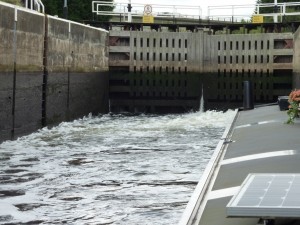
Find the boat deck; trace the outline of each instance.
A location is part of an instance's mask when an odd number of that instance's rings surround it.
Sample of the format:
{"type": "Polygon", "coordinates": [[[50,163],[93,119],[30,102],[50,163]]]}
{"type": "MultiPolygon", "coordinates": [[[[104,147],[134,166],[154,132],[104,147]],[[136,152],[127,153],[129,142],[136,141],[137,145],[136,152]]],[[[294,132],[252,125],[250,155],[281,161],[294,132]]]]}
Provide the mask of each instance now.
{"type": "MultiPolygon", "coordinates": [[[[223,144],[222,152],[220,158],[212,169],[213,173],[206,182],[207,186],[202,188],[201,192],[202,196],[194,206],[193,210],[195,215],[189,217],[187,211],[179,224],[220,225],[257,225],[259,218],[227,218],[226,211],[226,206],[232,197],[239,190],[240,186],[249,173],[300,173],[300,121],[296,121],[293,125],[284,124],[287,119],[287,115],[285,111],[280,111],[278,105],[273,106],[269,106],[257,108],[253,110],[238,112],[237,117],[231,128],[232,128],[223,144]]],[[[291,224],[300,224],[300,221],[295,221],[291,224]]],[[[191,211],[191,205],[186,209],[191,211]]],[[[286,219],[282,224],[288,224],[286,219]]],[[[276,225],[282,222],[276,221],[276,225]]],[[[194,192],[193,198],[196,197],[194,192]]]]}

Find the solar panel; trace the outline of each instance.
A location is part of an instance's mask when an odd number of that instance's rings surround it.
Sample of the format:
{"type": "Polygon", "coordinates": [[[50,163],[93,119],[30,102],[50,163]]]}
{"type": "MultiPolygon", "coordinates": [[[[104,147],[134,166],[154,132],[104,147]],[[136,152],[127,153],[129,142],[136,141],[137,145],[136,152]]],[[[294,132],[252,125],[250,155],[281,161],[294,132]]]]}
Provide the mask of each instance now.
{"type": "Polygon", "coordinates": [[[249,174],[243,183],[238,193],[232,197],[226,208],[228,217],[246,217],[269,218],[300,218],[300,174],[249,174]]]}

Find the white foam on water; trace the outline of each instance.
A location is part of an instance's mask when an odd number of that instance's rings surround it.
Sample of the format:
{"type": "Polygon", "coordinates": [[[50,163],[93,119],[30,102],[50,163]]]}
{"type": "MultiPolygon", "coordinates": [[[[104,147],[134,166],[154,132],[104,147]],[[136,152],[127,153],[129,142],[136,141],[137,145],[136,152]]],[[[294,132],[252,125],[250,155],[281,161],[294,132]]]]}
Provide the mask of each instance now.
{"type": "Polygon", "coordinates": [[[47,224],[95,224],[99,223],[124,224],[150,224],[176,224],[179,219],[184,208],[227,124],[234,115],[233,111],[222,112],[212,111],[185,114],[157,116],[153,115],[128,116],[116,115],[89,116],[70,122],[64,122],[50,129],[44,128],[30,135],[22,137],[15,141],[6,141],[0,145],[1,158],[0,163],[0,176],[1,180],[0,191],[12,190],[24,192],[25,194],[12,197],[4,196],[0,197],[0,203],[15,210],[0,212],[0,217],[8,214],[14,217],[5,222],[21,223],[36,219],[42,219],[47,224]],[[15,205],[21,203],[36,206],[24,211],[18,210],[15,205]]]}

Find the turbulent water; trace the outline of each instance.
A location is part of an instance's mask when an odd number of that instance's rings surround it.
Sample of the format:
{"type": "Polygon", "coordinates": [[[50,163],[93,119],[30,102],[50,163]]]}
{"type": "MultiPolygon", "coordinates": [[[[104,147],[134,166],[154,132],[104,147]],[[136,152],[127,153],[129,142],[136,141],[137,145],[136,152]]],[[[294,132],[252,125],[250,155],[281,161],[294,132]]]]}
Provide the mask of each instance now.
{"type": "Polygon", "coordinates": [[[232,110],[225,113],[209,111],[204,113],[192,113],[180,115],[151,116],[151,115],[128,116],[116,115],[104,115],[96,117],[88,117],[68,123],[63,123],[51,129],[43,129],[35,133],[17,140],[4,142],[0,146],[0,224],[116,224],[129,225],[145,224],[154,225],[177,224],[192,193],[229,120],[233,114],[232,110]]]}

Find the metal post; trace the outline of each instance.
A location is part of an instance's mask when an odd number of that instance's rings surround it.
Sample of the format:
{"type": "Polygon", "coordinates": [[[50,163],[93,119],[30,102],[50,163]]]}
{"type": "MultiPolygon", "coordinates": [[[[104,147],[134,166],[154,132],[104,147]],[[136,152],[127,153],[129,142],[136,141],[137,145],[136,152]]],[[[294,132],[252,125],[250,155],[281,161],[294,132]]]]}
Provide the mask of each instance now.
{"type": "Polygon", "coordinates": [[[49,16],[45,15],[45,20],[44,39],[43,60],[43,75],[42,94],[42,118],[41,123],[42,127],[45,127],[47,124],[47,95],[48,77],[48,17],[49,16]]]}
{"type": "Polygon", "coordinates": [[[17,31],[18,12],[18,11],[16,7],[15,6],[14,19],[14,23],[13,42],[13,58],[14,62],[13,67],[13,84],[12,109],[12,124],[11,135],[11,139],[14,139],[15,127],[15,115],[16,97],[16,88],[17,70],[17,31]]]}
{"type": "Polygon", "coordinates": [[[210,20],[210,6],[208,6],[207,15],[207,19],[210,20]]]}
{"type": "MultiPolygon", "coordinates": [[[[173,21],[175,20],[176,8],[174,4],[173,7],[173,21]]],[[[173,23],[174,23],[175,22],[173,22],[173,23]]]]}
{"type": "Polygon", "coordinates": [[[40,5],[37,0],[34,0],[34,3],[37,8],[36,10],[39,12],[40,12],[40,5]]]}
{"type": "Polygon", "coordinates": [[[232,23],[234,23],[234,5],[232,5],[232,23]]]}
{"type": "Polygon", "coordinates": [[[281,22],[285,22],[286,16],[285,17],[286,9],[286,3],[283,3],[282,10],[281,22]]]}
{"type": "Polygon", "coordinates": [[[203,17],[202,16],[202,10],[200,6],[199,7],[199,18],[203,17]]]}
{"type": "Polygon", "coordinates": [[[42,9],[42,13],[45,13],[45,9],[44,5],[41,0],[38,0],[39,4],[40,5],[42,9]]]}
{"type": "Polygon", "coordinates": [[[274,23],[277,23],[278,21],[277,8],[278,7],[277,4],[277,0],[274,0],[275,16],[274,14],[273,20],[274,18],[274,23]]]}
{"type": "Polygon", "coordinates": [[[74,60],[73,54],[73,50],[71,53],[71,23],[69,22],[68,36],[69,44],[69,53],[71,54],[72,58],[72,65],[68,65],[67,72],[67,113],[66,118],[67,116],[67,121],[70,121],[70,68],[72,68],[74,63],[73,58],[74,60]]]}
{"type": "Polygon", "coordinates": [[[244,84],[244,88],[243,93],[244,91],[243,102],[243,106],[244,110],[249,110],[254,108],[253,90],[253,89],[251,81],[244,81],[243,84],[244,84]]]}
{"type": "Polygon", "coordinates": [[[67,19],[68,19],[68,11],[67,0],[64,0],[64,5],[63,10],[64,18],[67,19]]]}
{"type": "Polygon", "coordinates": [[[125,23],[126,19],[126,7],[124,7],[123,20],[125,23]]]}
{"type": "Polygon", "coordinates": [[[131,23],[132,21],[131,8],[132,10],[131,1],[132,0],[129,0],[128,7],[127,6],[128,10],[128,22],[131,23]]]}

